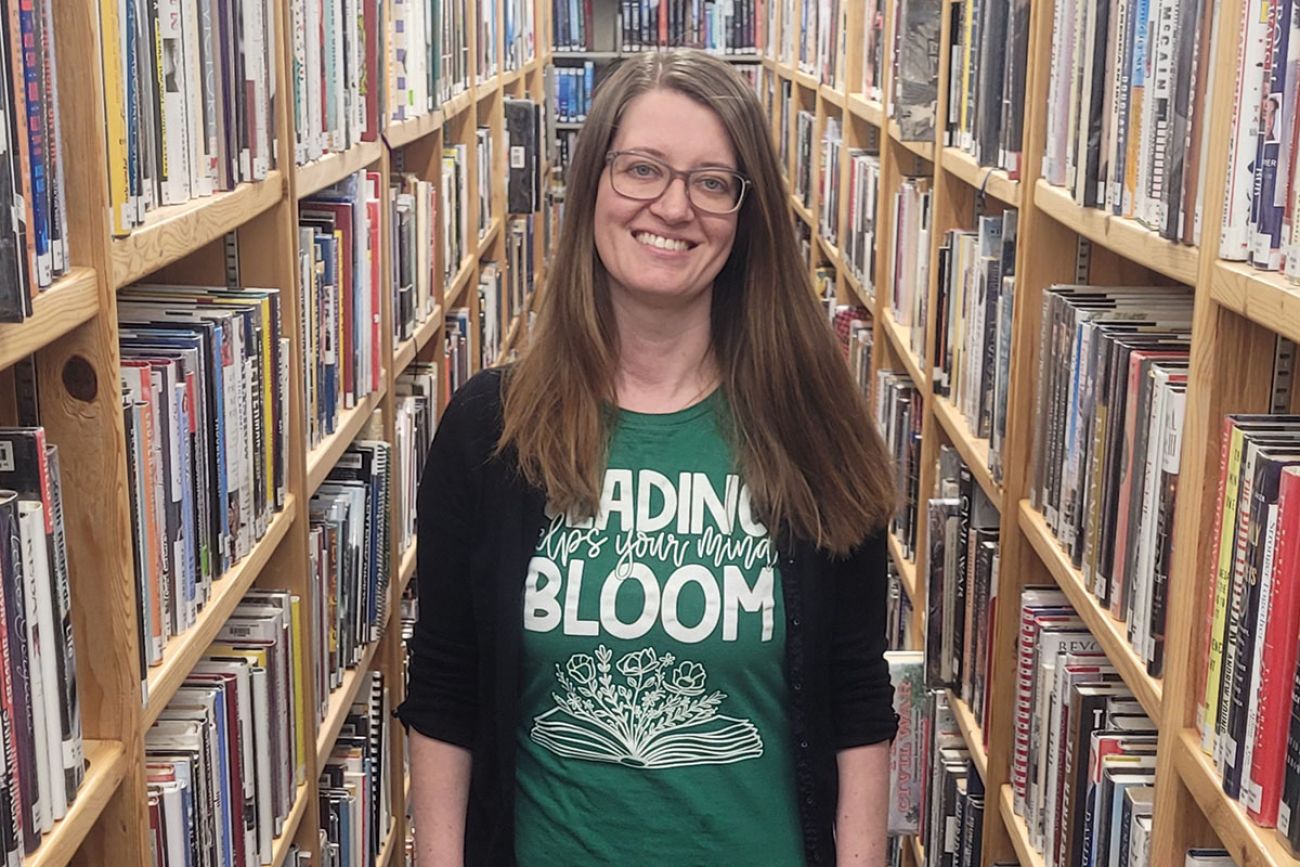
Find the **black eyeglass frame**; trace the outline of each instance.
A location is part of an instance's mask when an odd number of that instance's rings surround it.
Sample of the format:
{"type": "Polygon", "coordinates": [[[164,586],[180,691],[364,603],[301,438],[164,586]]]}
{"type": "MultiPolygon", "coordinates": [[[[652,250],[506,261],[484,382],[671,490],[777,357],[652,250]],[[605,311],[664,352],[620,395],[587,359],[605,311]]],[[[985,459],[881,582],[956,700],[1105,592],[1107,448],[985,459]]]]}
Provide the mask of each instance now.
{"type": "Polygon", "coordinates": [[[621,156],[634,156],[642,158],[662,166],[668,174],[668,180],[661,192],[654,196],[644,197],[630,195],[618,189],[611,176],[611,188],[621,196],[637,201],[656,201],[664,195],[675,179],[682,178],[686,184],[687,197],[693,206],[710,214],[725,215],[737,212],[743,204],[747,190],[753,184],[748,177],[738,171],[722,167],[703,168],[679,171],[660,158],[635,150],[609,150],[605,156],[605,165],[612,168],[612,161],[621,156]],[[741,185],[736,197],[736,203],[731,209],[724,211],[717,211],[699,206],[690,194],[692,177],[698,174],[724,172],[734,175],[739,179],[741,185]]]}

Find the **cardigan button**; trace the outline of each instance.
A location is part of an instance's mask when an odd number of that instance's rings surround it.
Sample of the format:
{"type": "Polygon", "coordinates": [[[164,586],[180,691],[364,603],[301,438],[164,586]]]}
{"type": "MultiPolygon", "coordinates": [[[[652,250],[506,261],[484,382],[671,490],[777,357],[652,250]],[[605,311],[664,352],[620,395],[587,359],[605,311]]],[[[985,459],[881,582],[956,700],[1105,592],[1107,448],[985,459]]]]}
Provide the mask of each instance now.
{"type": "Polygon", "coordinates": [[[792,685],[792,689],[796,692],[800,692],[802,688],[802,681],[795,681],[792,685]]]}
{"type": "Polygon", "coordinates": [[[813,803],[814,798],[810,795],[806,796],[804,800],[805,804],[811,806],[813,803]]]}
{"type": "Polygon", "coordinates": [[[796,616],[791,619],[791,625],[794,627],[800,627],[801,623],[801,619],[796,616]]]}
{"type": "Polygon", "coordinates": [[[806,740],[802,740],[799,745],[801,749],[805,750],[808,749],[808,743],[806,740]]]}

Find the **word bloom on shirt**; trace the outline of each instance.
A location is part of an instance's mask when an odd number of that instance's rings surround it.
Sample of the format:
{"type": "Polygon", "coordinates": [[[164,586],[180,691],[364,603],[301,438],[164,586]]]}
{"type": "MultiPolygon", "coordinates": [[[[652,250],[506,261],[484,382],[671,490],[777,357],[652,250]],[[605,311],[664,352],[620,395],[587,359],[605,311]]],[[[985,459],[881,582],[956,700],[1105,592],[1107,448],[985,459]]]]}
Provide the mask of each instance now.
{"type": "Polygon", "coordinates": [[[580,521],[554,512],[538,543],[525,583],[525,629],[544,633],[560,628],[565,635],[594,636],[602,634],[631,641],[646,635],[658,622],[669,636],[684,643],[697,643],[712,637],[720,627],[722,641],[737,641],[742,613],[761,620],[761,641],[770,641],[773,633],[775,552],[764,525],[752,515],[748,490],[736,474],[728,474],[719,492],[704,473],[681,473],[675,481],[653,470],[607,470],[600,510],[595,517],[580,521]],[[607,566],[598,591],[590,586],[584,598],[583,584],[587,562],[598,559],[607,566]],[[684,607],[694,615],[690,624],[681,615],[684,607]]]}

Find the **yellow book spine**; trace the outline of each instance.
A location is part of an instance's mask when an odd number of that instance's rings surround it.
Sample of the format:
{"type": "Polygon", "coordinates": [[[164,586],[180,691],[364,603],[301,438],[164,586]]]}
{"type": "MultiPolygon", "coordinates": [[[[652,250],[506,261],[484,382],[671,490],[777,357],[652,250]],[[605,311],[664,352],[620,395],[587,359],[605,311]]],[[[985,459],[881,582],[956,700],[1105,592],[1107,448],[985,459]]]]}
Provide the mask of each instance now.
{"type": "Polygon", "coordinates": [[[1230,444],[1227,481],[1225,487],[1214,602],[1214,613],[1209,656],[1206,671],[1205,702],[1203,714],[1202,750],[1213,756],[1216,746],[1215,722],[1218,716],[1219,698],[1222,673],[1223,645],[1222,640],[1231,590],[1234,558],[1236,547],[1235,538],[1237,503],[1240,480],[1240,468],[1245,437],[1240,428],[1233,427],[1230,444]]]}
{"type": "Polygon", "coordinates": [[[105,137],[108,167],[109,203],[109,225],[114,236],[128,235],[133,222],[130,212],[127,145],[126,103],[123,79],[122,32],[118,0],[100,0],[101,56],[105,121],[105,137]]]}
{"type": "Polygon", "coordinates": [[[306,783],[307,768],[306,759],[308,752],[307,732],[308,728],[306,688],[306,650],[303,643],[303,622],[301,597],[294,595],[291,599],[291,627],[293,652],[295,737],[296,747],[296,760],[295,779],[298,786],[306,783]]]}

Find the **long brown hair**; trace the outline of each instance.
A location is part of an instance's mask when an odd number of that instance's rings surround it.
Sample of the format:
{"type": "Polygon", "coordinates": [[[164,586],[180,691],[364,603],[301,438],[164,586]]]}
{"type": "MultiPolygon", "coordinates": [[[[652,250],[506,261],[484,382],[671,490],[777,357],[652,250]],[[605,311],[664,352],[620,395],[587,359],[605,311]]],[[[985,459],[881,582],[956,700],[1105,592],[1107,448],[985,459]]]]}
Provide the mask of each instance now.
{"type": "Polygon", "coordinates": [[[698,51],[650,52],[624,61],[599,87],[575,148],[567,175],[566,214],[539,304],[537,326],[527,351],[506,375],[502,450],[512,446],[525,479],[546,491],[553,506],[575,515],[592,516],[598,509],[617,397],[615,383],[619,347],[609,294],[609,279],[595,248],[593,212],[607,152],[623,112],[632,99],[655,88],[676,91],[713,110],[727,129],[741,170],[753,183],[740,210],[734,247],[713,285],[711,325],[713,350],[732,417],[727,420],[738,467],[768,528],[783,529],[832,553],[844,554],[887,522],[896,507],[889,458],[816,298],[792,229],[785,190],[764,113],[753,91],[727,63],[698,51]]]}

